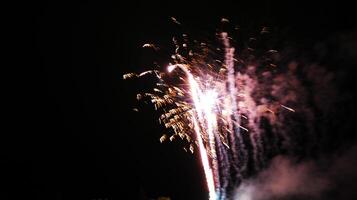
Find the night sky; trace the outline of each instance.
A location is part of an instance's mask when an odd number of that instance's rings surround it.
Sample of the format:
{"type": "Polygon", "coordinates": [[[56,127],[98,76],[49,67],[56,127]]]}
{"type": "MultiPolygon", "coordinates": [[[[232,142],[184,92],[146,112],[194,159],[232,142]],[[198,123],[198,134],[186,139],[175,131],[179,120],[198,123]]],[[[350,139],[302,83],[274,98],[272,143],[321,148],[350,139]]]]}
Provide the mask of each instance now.
{"type": "MultiPolygon", "coordinates": [[[[19,10],[13,28],[11,51],[16,52],[13,77],[10,83],[10,113],[6,118],[10,119],[9,129],[1,134],[9,136],[2,140],[1,164],[4,168],[1,172],[1,180],[6,186],[3,190],[5,199],[16,199],[20,198],[56,200],[79,199],[152,199],[167,195],[174,200],[200,200],[207,199],[204,177],[197,155],[184,152],[180,142],[160,144],[159,139],[164,130],[157,122],[157,115],[149,105],[138,105],[143,110],[139,113],[131,111],[133,107],[138,106],[135,95],[141,89],[149,88],[150,80],[136,81],[123,81],[122,74],[129,72],[140,72],[150,68],[149,63],[156,59],[168,60],[170,54],[154,54],[141,48],[144,43],[161,43],[162,47],[171,45],[171,37],[177,32],[177,27],[173,26],[170,17],[174,16],[187,27],[188,32],[200,37],[212,36],[222,16],[230,19],[232,23],[240,25],[246,35],[265,26],[273,27],[285,39],[298,48],[300,52],[316,50],[316,44],[325,44],[329,56],[321,56],[319,62],[342,76],[338,89],[345,95],[340,108],[348,114],[343,118],[334,119],[336,124],[341,124],[343,132],[327,129],[330,136],[325,142],[330,145],[329,153],[333,154],[342,147],[355,145],[355,92],[356,43],[357,37],[355,12],[354,7],[338,1],[334,2],[310,3],[264,0],[266,1],[243,1],[200,3],[173,1],[165,3],[147,3],[114,1],[105,3],[101,1],[42,1],[25,5],[24,12],[19,10]]],[[[357,186],[355,179],[346,184],[357,186]]]]}

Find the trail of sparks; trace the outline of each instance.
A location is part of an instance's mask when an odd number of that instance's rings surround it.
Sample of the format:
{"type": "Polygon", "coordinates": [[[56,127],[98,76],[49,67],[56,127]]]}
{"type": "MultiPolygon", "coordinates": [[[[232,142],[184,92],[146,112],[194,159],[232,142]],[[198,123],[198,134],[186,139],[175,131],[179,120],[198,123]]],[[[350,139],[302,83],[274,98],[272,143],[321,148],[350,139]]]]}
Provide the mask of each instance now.
{"type": "Polygon", "coordinates": [[[199,85],[187,68],[187,65],[177,64],[179,65],[172,65],[168,67],[168,71],[171,72],[177,67],[181,68],[186,74],[188,81],[191,95],[196,113],[192,113],[192,119],[196,135],[198,141],[201,158],[204,169],[208,187],[209,191],[209,200],[216,200],[215,183],[217,184],[219,181],[218,164],[216,163],[217,157],[215,150],[215,130],[217,125],[216,122],[216,113],[214,110],[215,105],[217,102],[217,95],[214,90],[208,90],[204,94],[199,85]],[[201,137],[202,131],[200,127],[206,127],[209,142],[209,146],[212,159],[212,167],[210,167],[207,154],[201,137]],[[216,172],[214,177],[213,170],[216,172]],[[196,118],[195,114],[198,116],[196,118]]]}
{"type": "Polygon", "coordinates": [[[193,119],[194,127],[197,134],[196,137],[197,137],[199,149],[201,160],[205,174],[206,179],[209,192],[209,199],[212,200],[216,200],[217,198],[215,190],[214,181],[212,170],[209,163],[208,156],[201,137],[199,127],[194,117],[193,119]]]}

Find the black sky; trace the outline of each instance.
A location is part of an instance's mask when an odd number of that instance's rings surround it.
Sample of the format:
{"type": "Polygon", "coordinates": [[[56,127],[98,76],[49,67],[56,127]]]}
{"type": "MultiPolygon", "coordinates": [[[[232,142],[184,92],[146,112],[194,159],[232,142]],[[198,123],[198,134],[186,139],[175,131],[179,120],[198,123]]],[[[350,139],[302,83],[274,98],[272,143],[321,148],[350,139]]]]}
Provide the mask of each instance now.
{"type": "MultiPolygon", "coordinates": [[[[2,180],[8,186],[3,188],[5,197],[12,199],[27,197],[35,199],[141,199],[168,196],[175,200],[206,199],[206,194],[202,171],[195,156],[184,152],[179,144],[160,144],[158,140],[163,130],[156,122],[156,118],[147,106],[142,113],[132,112],[132,107],[136,105],[135,98],[136,88],[145,87],[135,82],[123,82],[122,75],[127,72],[145,70],[150,59],[141,48],[144,43],[158,41],[168,45],[175,31],[169,19],[173,15],[192,30],[213,30],[221,17],[225,17],[244,28],[251,30],[265,26],[273,26],[290,34],[284,38],[296,41],[300,48],[312,48],[310,44],[330,40],[341,35],[351,35],[357,31],[353,7],[340,1],[326,1],[319,3],[264,0],[266,1],[246,1],[199,3],[172,1],[164,3],[149,3],[113,1],[109,2],[95,1],[45,1],[30,3],[15,11],[16,21],[11,26],[11,51],[15,53],[13,64],[14,74],[9,83],[10,89],[11,112],[7,117],[10,121],[6,139],[2,140],[1,165],[6,167],[1,172],[2,180]]],[[[347,90],[354,99],[353,88],[353,68],[345,67],[347,90]]],[[[354,66],[354,61],[342,57],[331,59],[335,63],[339,58],[345,66],[354,66]]],[[[192,32],[198,35],[202,32],[192,32]]]]}

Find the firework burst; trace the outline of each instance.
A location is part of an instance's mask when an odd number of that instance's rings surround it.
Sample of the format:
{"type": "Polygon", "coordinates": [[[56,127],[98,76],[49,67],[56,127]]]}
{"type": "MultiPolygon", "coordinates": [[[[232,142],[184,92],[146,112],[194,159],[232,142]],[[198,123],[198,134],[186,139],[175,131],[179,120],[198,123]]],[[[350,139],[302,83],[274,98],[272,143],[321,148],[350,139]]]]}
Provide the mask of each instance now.
{"type": "MultiPolygon", "coordinates": [[[[283,110],[294,113],[293,109],[281,103],[290,101],[280,99],[273,93],[280,88],[265,90],[267,82],[262,80],[275,80],[270,71],[276,65],[269,56],[276,54],[276,50],[269,49],[265,52],[264,61],[266,66],[262,66],[262,62],[244,57],[239,55],[231,45],[227,32],[221,32],[217,34],[223,50],[216,47],[214,51],[205,43],[195,42],[192,47],[185,43],[180,43],[174,38],[175,52],[171,57],[173,61],[161,70],[151,70],[139,74],[129,73],[124,75],[123,79],[152,75],[157,79],[156,87],[150,92],[145,92],[137,95],[138,100],[149,100],[161,114],[159,120],[167,128],[172,129],[172,135],[164,134],[159,140],[163,142],[168,139],[171,141],[178,137],[187,141],[189,145],[188,149],[193,153],[195,149],[198,149],[205,174],[210,200],[223,199],[229,198],[229,190],[238,184],[251,170],[258,170],[265,165],[263,138],[260,126],[262,118],[268,119],[270,124],[275,124],[278,118],[277,114],[283,110]],[[216,59],[220,53],[223,59],[216,59]],[[264,68],[258,70],[258,66],[264,68]]],[[[152,44],[144,44],[144,48],[160,49],[152,44]]],[[[268,30],[265,26],[261,33],[265,35],[268,30]]],[[[250,46],[248,51],[255,51],[250,46]]]]}

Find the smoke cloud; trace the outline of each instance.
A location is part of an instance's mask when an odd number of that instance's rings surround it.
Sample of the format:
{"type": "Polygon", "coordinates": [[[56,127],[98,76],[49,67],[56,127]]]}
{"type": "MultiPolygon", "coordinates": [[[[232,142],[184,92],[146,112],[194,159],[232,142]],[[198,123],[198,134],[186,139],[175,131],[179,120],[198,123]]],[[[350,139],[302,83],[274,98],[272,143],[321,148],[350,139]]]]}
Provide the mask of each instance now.
{"type": "Polygon", "coordinates": [[[357,173],[354,168],[357,164],[357,145],[341,154],[336,154],[329,159],[310,160],[299,162],[295,159],[285,156],[278,156],[273,159],[268,167],[260,173],[254,178],[243,181],[241,185],[235,190],[234,200],[288,200],[292,199],[296,200],[305,199],[317,200],[336,199],[349,199],[357,197],[357,193],[354,187],[357,180],[357,173]]]}

